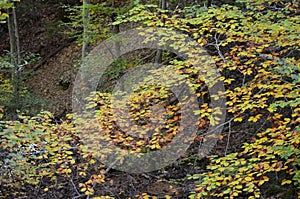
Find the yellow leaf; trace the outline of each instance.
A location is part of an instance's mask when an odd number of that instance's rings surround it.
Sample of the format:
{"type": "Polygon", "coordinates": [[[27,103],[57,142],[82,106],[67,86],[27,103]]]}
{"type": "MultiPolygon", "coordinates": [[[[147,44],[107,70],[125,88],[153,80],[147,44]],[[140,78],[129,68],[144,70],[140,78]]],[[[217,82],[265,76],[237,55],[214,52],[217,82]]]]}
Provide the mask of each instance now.
{"type": "Polygon", "coordinates": [[[165,195],[165,199],[171,199],[171,196],[167,195],[165,195]]]}
{"type": "Polygon", "coordinates": [[[264,180],[260,180],[258,184],[260,187],[263,183],[264,184],[265,181],[264,180]]]}
{"type": "Polygon", "coordinates": [[[238,196],[238,192],[233,192],[232,196],[233,195],[234,196],[238,196]]]}
{"type": "Polygon", "coordinates": [[[282,181],[281,185],[290,184],[293,182],[291,180],[287,180],[285,179],[283,180],[282,181]]]}
{"type": "Polygon", "coordinates": [[[244,187],[242,185],[238,185],[237,184],[236,189],[242,189],[244,187]]]}
{"type": "Polygon", "coordinates": [[[236,122],[242,122],[243,118],[242,117],[238,117],[233,120],[236,122]]]}
{"type": "Polygon", "coordinates": [[[218,170],[221,172],[225,171],[225,168],[224,167],[220,167],[218,170]]]}
{"type": "Polygon", "coordinates": [[[149,195],[146,193],[142,193],[142,195],[143,199],[149,199],[149,195]]]}
{"type": "Polygon", "coordinates": [[[245,178],[245,181],[249,182],[252,181],[252,178],[248,176],[245,178]]]}
{"type": "Polygon", "coordinates": [[[86,190],[86,188],[84,187],[80,189],[80,192],[85,192],[86,190]]]}
{"type": "Polygon", "coordinates": [[[263,176],[264,181],[269,181],[269,177],[267,176],[263,176]]]}
{"type": "Polygon", "coordinates": [[[254,192],[254,194],[256,198],[260,198],[260,193],[258,192],[254,192]]]}

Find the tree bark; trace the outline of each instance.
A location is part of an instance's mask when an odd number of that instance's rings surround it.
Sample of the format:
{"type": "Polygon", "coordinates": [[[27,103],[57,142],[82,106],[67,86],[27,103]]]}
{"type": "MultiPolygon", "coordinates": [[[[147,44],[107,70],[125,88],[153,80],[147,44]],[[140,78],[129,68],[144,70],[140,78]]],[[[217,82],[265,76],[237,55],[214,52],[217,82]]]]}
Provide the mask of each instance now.
{"type": "MultiPolygon", "coordinates": [[[[8,16],[8,22],[9,38],[10,43],[11,63],[13,63],[15,66],[16,62],[15,56],[16,52],[16,40],[15,36],[14,17],[15,15],[13,13],[14,11],[13,6],[12,8],[8,8],[7,12],[8,16]]],[[[11,1],[8,1],[8,3],[11,3],[11,1]]]]}
{"type": "Polygon", "coordinates": [[[88,7],[90,3],[90,0],[83,0],[83,37],[82,54],[82,59],[89,53],[90,49],[90,43],[89,41],[90,37],[89,33],[90,34],[88,29],[89,29],[90,11],[88,7]]]}
{"type": "Polygon", "coordinates": [[[21,63],[20,45],[19,33],[17,20],[16,11],[14,5],[15,7],[15,3],[14,2],[13,10],[12,14],[13,14],[14,32],[15,40],[16,40],[16,44],[15,44],[17,60],[18,70],[19,72],[19,66],[21,63]]]}
{"type": "MultiPolygon", "coordinates": [[[[162,58],[163,50],[161,49],[157,49],[155,60],[155,63],[158,67],[162,62],[162,58]]],[[[159,3],[159,7],[164,10],[166,9],[167,5],[167,0],[160,0],[159,3]]],[[[163,22],[164,24],[164,21],[163,22]]]]}
{"type": "Polygon", "coordinates": [[[159,5],[160,8],[164,10],[166,9],[167,5],[167,0],[160,0],[159,5]]]}
{"type": "Polygon", "coordinates": [[[22,67],[21,64],[20,43],[19,36],[17,19],[16,10],[15,8],[16,4],[10,0],[6,3],[13,3],[13,6],[7,10],[8,16],[8,28],[9,32],[10,48],[10,61],[11,63],[14,67],[12,72],[12,76],[13,96],[14,94],[13,103],[13,108],[12,112],[15,114],[15,118],[17,114],[17,110],[21,108],[20,98],[21,76],[22,67]]]}

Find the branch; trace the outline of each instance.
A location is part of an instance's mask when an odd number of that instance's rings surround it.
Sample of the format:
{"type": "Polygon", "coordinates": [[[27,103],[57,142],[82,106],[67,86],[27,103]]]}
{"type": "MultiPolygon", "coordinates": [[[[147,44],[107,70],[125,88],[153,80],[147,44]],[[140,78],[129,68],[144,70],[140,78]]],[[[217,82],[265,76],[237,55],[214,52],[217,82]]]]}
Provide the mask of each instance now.
{"type": "Polygon", "coordinates": [[[231,122],[229,122],[229,128],[228,132],[229,130],[228,135],[227,142],[225,150],[225,154],[224,154],[226,157],[228,149],[229,145],[230,138],[231,134],[231,122]]]}
{"type": "Polygon", "coordinates": [[[33,71],[36,71],[43,65],[48,61],[48,59],[52,57],[58,53],[63,49],[66,47],[68,47],[72,42],[76,40],[76,38],[72,38],[70,39],[59,47],[54,51],[48,55],[43,59],[42,60],[42,61],[33,67],[33,71]]]}
{"type": "Polygon", "coordinates": [[[74,188],[78,196],[81,196],[83,194],[80,194],[75,184],[74,183],[72,178],[71,177],[70,181],[74,188]]]}
{"type": "Polygon", "coordinates": [[[215,33],[214,37],[215,41],[215,44],[214,45],[217,50],[219,55],[222,59],[224,62],[225,64],[226,61],[219,47],[218,38],[217,37],[217,33],[215,33]]]}

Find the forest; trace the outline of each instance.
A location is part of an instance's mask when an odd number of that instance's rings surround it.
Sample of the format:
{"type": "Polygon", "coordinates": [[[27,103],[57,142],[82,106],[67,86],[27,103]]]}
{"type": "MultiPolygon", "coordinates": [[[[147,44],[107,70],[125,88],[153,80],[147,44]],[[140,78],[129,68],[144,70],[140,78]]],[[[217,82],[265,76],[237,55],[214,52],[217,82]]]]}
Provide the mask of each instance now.
{"type": "Polygon", "coordinates": [[[80,0],[0,0],[0,198],[15,199],[19,198],[122,199],[207,199],[221,198],[234,199],[300,199],[300,1],[293,0],[80,0]]]}

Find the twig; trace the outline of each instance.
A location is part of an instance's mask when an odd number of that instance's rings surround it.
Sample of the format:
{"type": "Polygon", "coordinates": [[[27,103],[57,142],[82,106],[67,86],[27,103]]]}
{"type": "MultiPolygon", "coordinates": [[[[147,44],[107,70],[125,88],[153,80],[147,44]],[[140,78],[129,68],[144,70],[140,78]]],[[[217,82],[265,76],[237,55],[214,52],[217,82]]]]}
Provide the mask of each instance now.
{"type": "Polygon", "coordinates": [[[229,145],[231,133],[231,122],[229,122],[229,126],[228,135],[227,142],[225,150],[225,155],[226,157],[227,153],[229,145]]]}
{"type": "Polygon", "coordinates": [[[109,166],[105,171],[103,174],[106,175],[104,174],[108,173],[117,162],[119,160],[116,159],[113,163],[109,165],[109,166]]]}
{"type": "Polygon", "coordinates": [[[245,86],[246,76],[246,74],[242,74],[245,76],[243,76],[242,87],[245,86]]]}
{"type": "Polygon", "coordinates": [[[231,122],[237,117],[239,116],[236,116],[232,118],[228,121],[221,124],[217,126],[211,130],[203,134],[203,135],[207,135],[211,133],[217,129],[231,122]]]}
{"type": "Polygon", "coordinates": [[[224,62],[225,64],[226,61],[219,47],[217,35],[217,33],[215,33],[214,38],[216,43],[214,45],[217,50],[219,55],[222,59],[224,62]]]}
{"type": "Polygon", "coordinates": [[[80,194],[75,184],[74,183],[72,178],[71,177],[70,181],[74,188],[78,196],[83,195],[81,194],[80,194]]]}
{"type": "Polygon", "coordinates": [[[80,194],[82,195],[75,196],[71,199],[76,199],[87,195],[85,194],[80,194]]]}

